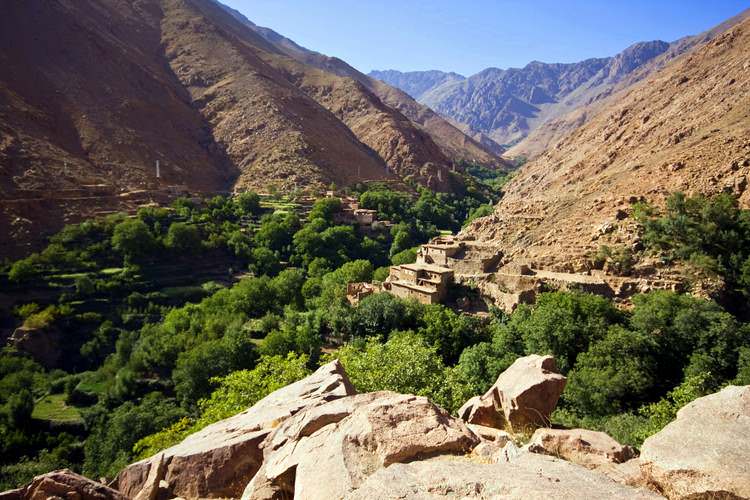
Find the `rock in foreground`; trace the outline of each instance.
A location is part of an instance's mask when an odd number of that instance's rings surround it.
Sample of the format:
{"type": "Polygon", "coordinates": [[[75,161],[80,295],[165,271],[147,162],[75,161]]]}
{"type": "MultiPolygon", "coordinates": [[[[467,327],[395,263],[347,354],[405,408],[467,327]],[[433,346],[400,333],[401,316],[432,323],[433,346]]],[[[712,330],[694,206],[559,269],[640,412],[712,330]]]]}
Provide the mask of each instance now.
{"type": "Polygon", "coordinates": [[[54,499],[89,500],[127,500],[126,496],[113,489],[66,469],[63,469],[35,477],[30,484],[23,488],[2,493],[0,495],[3,500],[31,500],[54,499]]]}
{"type": "Polygon", "coordinates": [[[529,446],[529,451],[559,457],[571,462],[591,468],[609,463],[624,463],[635,456],[635,451],[632,447],[622,445],[605,433],[583,429],[554,429],[544,428],[536,431],[532,437],[529,446]]]}
{"type": "Polygon", "coordinates": [[[345,498],[353,500],[386,499],[413,500],[438,499],[576,499],[648,499],[661,497],[649,491],[618,484],[605,476],[568,462],[542,455],[525,453],[510,461],[493,464],[479,464],[466,459],[435,459],[394,465],[378,471],[367,479],[361,487],[345,498]]]}
{"type": "Polygon", "coordinates": [[[677,414],[677,418],[658,433],[646,440],[641,450],[641,471],[647,480],[670,498],[750,498],[750,386],[729,386],[719,392],[696,400],[682,408],[677,414]]]}
{"type": "Polygon", "coordinates": [[[497,428],[507,428],[516,432],[549,425],[549,418],[557,403],[566,383],[566,378],[557,371],[555,359],[551,356],[530,355],[516,360],[508,369],[501,373],[494,385],[483,395],[470,399],[459,411],[459,416],[468,423],[497,428]]]}
{"type": "Polygon", "coordinates": [[[244,412],[211,425],[188,437],[182,442],[149,459],[131,465],[119,473],[116,483],[118,490],[132,498],[151,482],[165,480],[172,495],[190,498],[207,496],[216,497],[239,497],[247,484],[261,467],[263,460],[263,442],[274,429],[287,419],[305,408],[351,395],[355,392],[337,360],[323,366],[310,376],[274,392],[244,412]],[[150,469],[157,466],[162,456],[165,464],[164,477],[149,478],[150,469]]]}
{"type": "Polygon", "coordinates": [[[357,488],[372,474],[378,470],[393,464],[439,454],[465,454],[478,444],[479,438],[460,420],[453,417],[424,397],[397,394],[390,392],[376,392],[349,397],[303,411],[278,428],[269,438],[265,448],[264,467],[248,486],[242,499],[289,498],[319,499],[324,500],[342,498],[357,488]]]}

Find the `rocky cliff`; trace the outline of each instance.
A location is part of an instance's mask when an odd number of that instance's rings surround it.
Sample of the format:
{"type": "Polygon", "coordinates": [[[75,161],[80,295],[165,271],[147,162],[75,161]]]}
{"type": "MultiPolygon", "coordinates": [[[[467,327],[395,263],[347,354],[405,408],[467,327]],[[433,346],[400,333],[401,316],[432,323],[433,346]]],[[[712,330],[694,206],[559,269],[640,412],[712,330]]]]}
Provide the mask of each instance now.
{"type": "Polygon", "coordinates": [[[679,412],[676,420],[644,443],[642,457],[602,433],[578,429],[549,429],[544,427],[565,383],[551,357],[529,356],[515,362],[477,403],[481,411],[454,417],[423,397],[384,392],[356,394],[337,360],[323,366],[310,376],[273,393],[244,412],[203,429],[177,445],[124,469],[108,487],[65,470],[39,476],[25,487],[0,494],[4,500],[59,497],[88,499],[225,498],[260,499],[296,498],[300,499],[547,498],[742,498],[750,494],[750,470],[746,429],[750,416],[750,386],[726,388],[720,392],[695,401],[679,412]],[[523,426],[523,433],[542,425],[525,446],[518,446],[519,437],[498,428],[510,422],[523,426]],[[705,433],[718,428],[722,437],[716,441],[705,433]]]}

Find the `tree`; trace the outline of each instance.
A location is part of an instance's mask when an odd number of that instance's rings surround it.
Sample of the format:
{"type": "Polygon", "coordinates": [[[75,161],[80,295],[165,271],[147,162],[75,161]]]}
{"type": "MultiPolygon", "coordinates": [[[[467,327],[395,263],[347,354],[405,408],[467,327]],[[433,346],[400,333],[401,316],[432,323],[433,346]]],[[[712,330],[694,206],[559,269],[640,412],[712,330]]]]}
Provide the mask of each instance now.
{"type": "Polygon", "coordinates": [[[141,262],[151,256],[157,245],[155,239],[144,222],[139,219],[128,219],[116,225],[112,238],[112,244],[114,249],[124,256],[126,264],[141,262]]]}
{"type": "Polygon", "coordinates": [[[414,394],[428,397],[439,404],[445,404],[443,385],[445,378],[445,368],[435,348],[428,346],[422,338],[412,332],[399,332],[392,335],[386,343],[381,343],[372,337],[363,344],[348,344],[336,352],[331,356],[339,359],[355,388],[360,392],[388,390],[404,394],[414,394]]]}
{"type": "Polygon", "coordinates": [[[330,197],[317,199],[312,208],[309,217],[310,220],[320,219],[329,224],[333,224],[333,216],[337,213],[341,211],[342,205],[340,198],[330,197]]]}
{"type": "Polygon", "coordinates": [[[195,225],[182,222],[174,222],[169,227],[165,241],[166,246],[177,254],[185,256],[193,256],[199,253],[201,249],[201,237],[199,229],[195,225]]]}
{"type": "Polygon", "coordinates": [[[38,273],[34,257],[32,256],[14,262],[9,271],[8,277],[11,282],[18,283],[27,283],[34,279],[38,274],[38,273]]]}
{"type": "Polygon", "coordinates": [[[658,379],[662,394],[679,384],[685,376],[711,373],[710,385],[717,390],[721,383],[735,376],[740,346],[750,345],[750,337],[733,316],[723,310],[715,302],[664,291],[655,291],[632,298],[635,306],[630,322],[631,329],[651,335],[659,342],[660,354],[658,379]]]}
{"type": "Polygon", "coordinates": [[[275,252],[265,247],[257,247],[252,250],[252,262],[249,268],[257,275],[274,275],[280,270],[281,264],[275,252]]]}
{"type": "Polygon", "coordinates": [[[395,266],[404,264],[408,264],[416,262],[417,256],[417,252],[420,247],[413,247],[402,251],[392,256],[391,263],[395,266]]]}
{"type": "Polygon", "coordinates": [[[580,354],[574,367],[569,374],[564,396],[565,401],[580,415],[601,416],[617,413],[636,408],[641,404],[657,396],[654,392],[659,352],[658,342],[653,336],[640,332],[632,332],[621,326],[617,325],[611,327],[604,338],[593,343],[588,351],[580,354]]]}
{"type": "Polygon", "coordinates": [[[416,327],[418,319],[421,315],[421,306],[414,302],[410,303],[387,293],[377,293],[364,298],[353,311],[352,326],[352,335],[359,337],[378,337],[385,340],[391,331],[412,328],[416,327]]]}
{"type": "Polygon", "coordinates": [[[29,423],[34,406],[34,397],[29,389],[24,388],[10,395],[7,400],[5,409],[11,424],[17,428],[23,428],[29,423]]]}
{"type": "Polygon", "coordinates": [[[83,469],[84,474],[90,477],[114,477],[117,472],[133,461],[134,456],[131,450],[136,441],[167,426],[186,415],[172,400],[158,393],[150,393],[139,402],[129,401],[113,410],[108,410],[100,406],[87,416],[87,424],[91,431],[85,443],[85,459],[83,469]]]}
{"type": "Polygon", "coordinates": [[[452,365],[458,362],[460,356],[466,347],[489,339],[479,321],[472,317],[456,313],[450,309],[440,305],[432,305],[425,307],[421,320],[422,324],[416,332],[423,337],[428,344],[436,348],[446,365],[452,365]]]}
{"type": "Polygon", "coordinates": [[[330,307],[331,305],[345,301],[347,284],[353,282],[368,282],[372,280],[373,267],[369,261],[361,260],[357,260],[346,263],[334,271],[327,274],[322,278],[321,287],[321,293],[317,303],[322,307],[330,307]]]}
{"type": "Polygon", "coordinates": [[[234,198],[241,215],[254,215],[260,213],[261,208],[259,195],[253,192],[248,191],[241,193],[234,198]]]}
{"type": "Polygon", "coordinates": [[[226,345],[220,340],[215,340],[202,343],[193,349],[184,352],[178,357],[177,364],[172,376],[175,383],[175,393],[183,406],[189,408],[195,405],[200,398],[208,396],[211,392],[212,387],[210,380],[214,377],[228,374],[232,368],[231,357],[226,345]]]}
{"type": "Polygon", "coordinates": [[[572,368],[579,353],[587,351],[591,342],[604,338],[610,326],[622,322],[622,314],[608,299],[590,294],[573,292],[542,293],[527,317],[517,317],[514,313],[510,327],[518,329],[524,344],[525,354],[551,354],[555,356],[560,370],[565,373],[572,368]]]}
{"type": "Polygon", "coordinates": [[[290,353],[285,356],[262,356],[254,369],[236,371],[227,376],[219,378],[214,381],[218,386],[209,398],[201,401],[199,405],[202,413],[199,423],[211,423],[233,415],[253,405],[269,394],[310,374],[310,370],[307,368],[308,360],[307,356],[290,353]]]}

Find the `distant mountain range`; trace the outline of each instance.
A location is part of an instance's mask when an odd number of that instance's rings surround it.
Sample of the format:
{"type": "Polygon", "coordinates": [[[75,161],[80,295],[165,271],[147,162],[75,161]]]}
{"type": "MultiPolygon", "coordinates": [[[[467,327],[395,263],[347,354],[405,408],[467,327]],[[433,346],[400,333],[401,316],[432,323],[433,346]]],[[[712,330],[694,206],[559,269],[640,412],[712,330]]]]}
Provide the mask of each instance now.
{"type": "MultiPolygon", "coordinates": [[[[570,64],[531,62],[523,68],[500,69],[489,68],[467,78],[457,74],[434,71],[401,72],[392,70],[371,72],[370,76],[400,88],[453,122],[481,142],[482,135],[506,147],[519,145],[510,152],[534,156],[550,146],[553,139],[560,139],[556,134],[547,134],[524,145],[523,140],[542,125],[556,120],[580,108],[605,98],[615,91],[637,82],[662,65],[665,59],[672,59],[693,46],[697,37],[690,37],[670,44],[663,41],[638,42],[612,57],[590,59],[570,64]]],[[[579,117],[572,125],[577,126],[582,123],[579,117]]]]}

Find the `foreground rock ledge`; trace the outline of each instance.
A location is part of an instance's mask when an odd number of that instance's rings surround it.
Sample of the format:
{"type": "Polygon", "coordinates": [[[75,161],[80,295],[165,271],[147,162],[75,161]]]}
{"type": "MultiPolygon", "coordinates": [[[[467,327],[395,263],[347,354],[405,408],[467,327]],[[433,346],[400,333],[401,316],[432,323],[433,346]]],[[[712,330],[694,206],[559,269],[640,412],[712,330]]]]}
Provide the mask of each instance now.
{"type": "Polygon", "coordinates": [[[479,443],[479,439],[462,421],[451,416],[426,398],[389,392],[375,392],[344,398],[300,413],[280,427],[269,438],[265,449],[264,466],[247,487],[242,499],[257,500],[270,498],[331,499],[342,498],[357,488],[375,471],[393,464],[440,454],[466,454],[479,443]]]}
{"type": "Polygon", "coordinates": [[[640,465],[643,476],[654,486],[670,498],[719,498],[723,499],[750,498],[750,386],[729,386],[719,392],[696,400],[682,408],[677,414],[677,418],[661,431],[645,441],[641,450],[640,465]]]}
{"type": "Polygon", "coordinates": [[[126,496],[111,488],[66,469],[63,469],[35,477],[26,487],[0,493],[0,500],[32,500],[55,499],[88,500],[129,500],[126,496]]]}
{"type": "Polygon", "coordinates": [[[411,500],[438,499],[561,499],[657,499],[663,497],[644,489],[639,489],[617,483],[603,475],[574,464],[548,456],[525,453],[513,460],[494,464],[476,463],[464,458],[443,457],[405,464],[397,464],[379,470],[365,481],[360,488],[345,498],[353,500],[388,499],[411,500]]]}
{"type": "Polygon", "coordinates": [[[134,497],[151,482],[165,480],[172,495],[188,498],[205,497],[239,497],[247,484],[260,468],[263,461],[263,442],[278,425],[303,409],[354,394],[354,390],[339,362],[335,361],[320,367],[314,374],[274,392],[244,412],[211,425],[188,437],[182,442],[149,459],[130,465],[119,474],[113,486],[129,497],[134,497]],[[164,477],[149,478],[150,469],[157,466],[162,459],[165,464],[164,477]]]}

